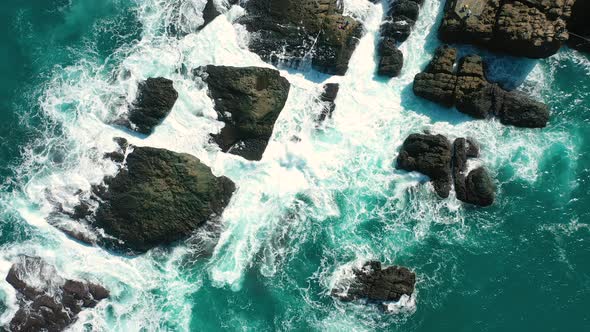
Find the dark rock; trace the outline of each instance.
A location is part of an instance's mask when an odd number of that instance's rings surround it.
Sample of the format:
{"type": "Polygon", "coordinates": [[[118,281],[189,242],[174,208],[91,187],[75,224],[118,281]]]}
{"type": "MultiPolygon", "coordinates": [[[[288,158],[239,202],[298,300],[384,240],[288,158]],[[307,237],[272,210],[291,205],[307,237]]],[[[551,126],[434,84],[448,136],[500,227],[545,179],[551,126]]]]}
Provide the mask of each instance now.
{"type": "Polygon", "coordinates": [[[393,77],[399,76],[403,67],[403,54],[395,45],[392,39],[387,39],[382,41],[380,51],[381,58],[379,62],[377,71],[378,75],[384,76],[393,77]]]}
{"type": "Polygon", "coordinates": [[[462,8],[464,1],[454,0],[448,0],[444,10],[445,14],[439,30],[439,37],[446,43],[469,43],[487,47],[494,50],[499,50],[514,55],[535,58],[547,57],[557,52],[561,46],[569,37],[565,22],[570,16],[574,0],[547,1],[543,0],[480,0],[472,2],[470,8],[462,8]]]}
{"type": "Polygon", "coordinates": [[[174,88],[171,80],[159,77],[160,78],[149,78],[145,81],[139,84],[138,96],[129,112],[129,121],[127,125],[129,128],[143,134],[149,135],[157,125],[161,123],[171,111],[179,95],[174,88]]]}
{"type": "Polygon", "coordinates": [[[220,216],[230,199],[235,189],[234,183],[226,177],[217,177],[212,174],[210,168],[203,164],[196,158],[187,154],[181,154],[166,150],[147,147],[137,147],[127,157],[126,168],[122,169],[114,178],[108,181],[108,189],[96,213],[96,226],[104,229],[105,233],[122,241],[124,244],[115,244],[117,248],[129,249],[138,252],[144,252],[156,246],[168,244],[187,237],[201,225],[220,216]]]}
{"type": "Polygon", "coordinates": [[[443,135],[412,134],[404,141],[397,159],[397,168],[408,171],[416,171],[424,174],[430,177],[437,193],[440,197],[445,198],[449,196],[451,181],[451,172],[450,168],[451,160],[451,146],[449,142],[443,135]]]}
{"type": "Polygon", "coordinates": [[[392,38],[396,43],[401,43],[407,40],[411,33],[411,29],[415,24],[415,22],[407,18],[403,17],[399,17],[397,18],[393,18],[389,21],[384,22],[381,27],[381,35],[386,38],[392,38]]]}
{"type": "Polygon", "coordinates": [[[467,163],[467,143],[465,138],[459,138],[454,141],[453,146],[452,170],[454,181],[454,186],[457,198],[462,201],[466,201],[465,175],[464,173],[466,169],[467,163]]]}
{"type": "Polygon", "coordinates": [[[5,280],[17,290],[17,298],[20,308],[10,322],[9,327],[11,331],[62,331],[76,320],[76,316],[85,308],[90,308],[96,306],[98,302],[109,297],[109,292],[103,287],[95,284],[78,281],[64,279],[59,276],[55,268],[37,257],[22,256],[11,268],[5,280]]]}
{"type": "Polygon", "coordinates": [[[495,197],[495,187],[491,178],[485,168],[481,167],[470,172],[465,180],[466,197],[462,201],[475,205],[485,207],[493,204],[495,197]]]}
{"type": "Polygon", "coordinates": [[[391,16],[399,17],[403,16],[413,21],[417,20],[419,13],[419,6],[416,2],[409,0],[396,0],[392,5],[389,14],[391,16]]]}
{"type": "Polygon", "coordinates": [[[274,125],[287,99],[290,88],[288,80],[281,76],[277,70],[267,68],[251,67],[237,67],[215,66],[210,65],[194,70],[195,75],[200,75],[208,85],[210,95],[214,101],[216,111],[220,120],[224,122],[226,126],[219,135],[215,135],[214,139],[219,145],[223,151],[240,155],[250,160],[260,160],[273,131],[274,125]],[[249,153],[240,153],[247,150],[249,153]]]}
{"type": "Polygon", "coordinates": [[[380,261],[370,261],[364,264],[362,268],[353,270],[355,278],[349,286],[348,290],[344,292],[338,288],[332,289],[332,295],[344,301],[352,301],[360,299],[364,299],[372,302],[395,301],[399,301],[403,295],[411,296],[414,291],[416,279],[415,273],[404,267],[394,266],[390,266],[382,269],[380,261]]]}
{"type": "Polygon", "coordinates": [[[549,119],[549,110],[546,105],[535,101],[521,93],[505,91],[497,85],[489,82],[485,76],[484,63],[480,56],[473,55],[465,56],[459,61],[458,71],[454,70],[457,54],[456,49],[441,45],[436,51],[433,59],[424,72],[415,75],[413,90],[416,95],[448,107],[456,106],[458,111],[474,117],[482,119],[497,115],[503,124],[521,127],[536,128],[546,126],[549,119]]]}
{"type": "Polygon", "coordinates": [[[318,118],[318,122],[323,122],[327,118],[331,118],[336,106],[335,104],[335,100],[339,91],[339,83],[328,83],[324,85],[323,90],[324,90],[320,97],[320,100],[324,105],[320,114],[318,118]]]}
{"type": "Polygon", "coordinates": [[[568,43],[569,46],[578,50],[590,53],[590,1],[586,0],[576,0],[572,8],[572,13],[570,19],[568,20],[567,27],[570,32],[568,43]]]}
{"type": "Polygon", "coordinates": [[[337,0],[250,0],[244,3],[248,13],[238,21],[246,27],[249,32],[253,33],[250,39],[249,46],[250,50],[260,55],[263,60],[276,64],[286,59],[293,66],[299,66],[303,60],[310,58],[313,68],[328,74],[344,75],[348,68],[348,63],[362,33],[362,26],[358,21],[342,14],[342,9],[337,0]]]}

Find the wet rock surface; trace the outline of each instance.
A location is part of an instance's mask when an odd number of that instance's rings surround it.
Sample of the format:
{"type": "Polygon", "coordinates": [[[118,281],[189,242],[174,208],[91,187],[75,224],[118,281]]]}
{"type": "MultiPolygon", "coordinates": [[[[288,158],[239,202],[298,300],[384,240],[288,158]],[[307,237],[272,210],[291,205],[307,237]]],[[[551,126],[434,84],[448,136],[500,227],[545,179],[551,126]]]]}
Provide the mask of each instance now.
{"type": "Polygon", "coordinates": [[[531,128],[544,128],[549,120],[549,108],[544,104],[536,101],[521,92],[504,90],[497,85],[488,81],[485,75],[484,64],[482,58],[476,55],[469,55],[462,58],[459,62],[458,69],[454,70],[457,59],[457,50],[446,45],[438,48],[434,54],[433,59],[424,72],[417,74],[414,80],[413,90],[416,95],[448,107],[456,106],[459,111],[476,118],[483,119],[494,116],[498,117],[503,124],[531,128]]]}
{"type": "Polygon", "coordinates": [[[234,67],[209,65],[195,69],[194,74],[201,77],[208,85],[210,95],[214,102],[218,118],[226,124],[220,134],[212,136],[223,151],[241,156],[249,160],[260,160],[265,150],[273,131],[274,125],[287,100],[290,88],[288,80],[280,75],[278,71],[273,69],[256,67],[234,67]]]}
{"type": "Polygon", "coordinates": [[[128,121],[123,120],[123,124],[129,128],[140,133],[147,135],[151,134],[154,128],[162,122],[168,115],[172,109],[178,97],[178,93],[174,88],[172,81],[165,78],[160,77],[156,78],[149,78],[139,84],[138,91],[138,96],[129,110],[128,121]]]}
{"type": "Polygon", "coordinates": [[[402,52],[396,47],[401,43],[407,40],[418,17],[420,6],[423,0],[396,0],[390,2],[386,18],[381,26],[381,39],[378,48],[379,63],[378,64],[377,74],[381,76],[395,77],[400,75],[404,61],[402,52]]]}
{"type": "Polygon", "coordinates": [[[298,67],[307,60],[311,58],[311,64],[316,70],[329,74],[344,75],[348,68],[348,63],[362,33],[362,25],[352,17],[344,16],[341,4],[338,0],[248,0],[244,5],[248,13],[237,22],[245,26],[248,31],[252,33],[249,44],[249,49],[260,56],[263,60],[275,64],[284,64],[294,67],[298,67]]]}
{"type": "Polygon", "coordinates": [[[479,167],[467,173],[467,159],[479,157],[479,145],[471,139],[457,138],[451,145],[447,138],[441,135],[419,134],[411,134],[404,142],[397,159],[396,168],[408,171],[416,171],[429,176],[438,195],[443,198],[448,198],[453,183],[457,198],[466,203],[484,207],[493,204],[495,197],[495,187],[491,178],[484,167],[479,167]]]}
{"type": "Polygon", "coordinates": [[[439,37],[446,43],[470,43],[505,52],[512,55],[536,58],[544,58],[556,53],[559,49],[569,38],[566,23],[572,12],[572,6],[576,0],[562,0],[556,1],[536,0],[448,0],[445,5],[443,21],[439,29],[439,37]]]}
{"type": "Polygon", "coordinates": [[[59,276],[55,268],[38,257],[22,256],[12,266],[5,280],[17,291],[17,299],[19,308],[7,327],[12,331],[62,331],[76,320],[77,316],[83,309],[95,307],[100,301],[109,297],[109,291],[100,285],[87,282],[65,279],[59,276]]]}
{"type": "Polygon", "coordinates": [[[362,299],[374,302],[399,301],[403,295],[411,296],[415,289],[416,277],[415,273],[404,267],[396,266],[390,266],[383,268],[379,261],[370,261],[365,263],[362,267],[353,269],[354,279],[345,293],[340,289],[336,288],[332,290],[332,295],[343,301],[352,301],[362,299]]]}
{"type": "Polygon", "coordinates": [[[326,83],[323,88],[323,92],[320,96],[320,100],[323,104],[322,110],[318,118],[318,122],[324,122],[327,118],[331,118],[334,111],[336,107],[335,100],[338,94],[339,90],[339,83],[326,83]]]}
{"type": "Polygon", "coordinates": [[[570,37],[568,41],[569,46],[578,50],[590,53],[590,1],[586,0],[576,0],[576,1],[572,8],[572,14],[568,22],[567,27],[570,32],[570,37]]]}
{"type": "Polygon", "coordinates": [[[206,222],[218,219],[229,202],[236,186],[230,179],[213,175],[210,168],[202,163],[195,156],[149,147],[135,147],[133,151],[127,155],[125,167],[113,178],[106,178],[104,189],[96,192],[100,203],[95,215],[94,226],[103,229],[106,234],[117,239],[116,241],[103,240],[103,245],[113,246],[117,249],[135,252],[143,252],[160,245],[166,245],[188,237],[206,222]]]}

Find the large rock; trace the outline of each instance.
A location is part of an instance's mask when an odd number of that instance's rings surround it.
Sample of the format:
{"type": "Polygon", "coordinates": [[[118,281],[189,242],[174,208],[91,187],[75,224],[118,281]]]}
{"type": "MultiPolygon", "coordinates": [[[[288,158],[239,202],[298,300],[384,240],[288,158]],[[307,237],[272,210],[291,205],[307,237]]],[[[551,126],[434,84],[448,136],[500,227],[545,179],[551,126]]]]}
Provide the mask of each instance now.
{"type": "Polygon", "coordinates": [[[575,0],[560,0],[556,1],[542,0],[448,0],[445,6],[445,14],[438,33],[442,41],[449,43],[471,43],[502,51],[514,55],[535,58],[547,57],[557,52],[562,45],[569,37],[566,27],[566,22],[570,15],[575,0]]]}
{"type": "Polygon", "coordinates": [[[451,173],[450,169],[451,157],[451,146],[448,140],[443,135],[412,134],[404,141],[397,160],[397,168],[408,171],[416,171],[424,174],[430,177],[438,195],[444,198],[448,197],[451,187],[451,173]]]}
{"type": "Polygon", "coordinates": [[[172,81],[165,78],[160,77],[156,78],[149,78],[139,84],[137,98],[130,109],[129,114],[129,121],[125,123],[129,128],[143,134],[149,135],[157,125],[159,125],[168,115],[172,109],[178,97],[178,92],[174,89],[172,81]]]}
{"type": "Polygon", "coordinates": [[[495,198],[495,187],[493,181],[484,167],[480,167],[470,172],[465,180],[466,196],[463,200],[464,202],[484,207],[492,205],[495,198]]]}
{"type": "Polygon", "coordinates": [[[549,109],[545,104],[535,101],[522,93],[504,90],[497,85],[489,82],[486,77],[482,58],[476,55],[469,55],[462,58],[459,62],[458,69],[454,70],[457,59],[457,50],[445,45],[437,49],[431,62],[423,72],[416,75],[414,81],[413,90],[416,95],[448,107],[456,106],[458,111],[477,118],[483,119],[494,116],[498,116],[503,124],[531,128],[545,127],[549,119],[549,109]]]}
{"type": "Polygon", "coordinates": [[[324,122],[327,118],[331,118],[334,111],[336,107],[335,100],[338,94],[339,90],[339,83],[328,83],[323,86],[323,92],[320,96],[320,100],[323,104],[322,110],[318,118],[318,122],[324,122]]]}
{"type": "Polygon", "coordinates": [[[62,331],[76,320],[78,314],[85,308],[95,307],[99,301],[109,297],[109,291],[102,286],[91,283],[66,279],[59,276],[55,268],[38,257],[21,256],[9,271],[6,280],[17,292],[17,297],[19,308],[9,324],[10,331],[62,331]]]}
{"type": "Polygon", "coordinates": [[[339,0],[248,0],[244,5],[247,11],[246,15],[238,21],[246,27],[248,31],[252,33],[249,43],[250,50],[260,55],[263,60],[275,64],[282,63],[297,67],[304,61],[310,59],[313,67],[321,72],[338,75],[344,75],[348,68],[348,63],[362,33],[362,25],[352,17],[344,16],[339,0]]]}
{"type": "Polygon", "coordinates": [[[194,74],[201,77],[207,84],[209,88],[209,93],[215,104],[215,109],[220,120],[226,124],[219,135],[214,136],[215,140],[223,151],[239,155],[250,160],[260,160],[265,150],[273,131],[274,125],[284,106],[290,90],[290,85],[287,79],[281,76],[277,70],[257,67],[233,67],[209,65],[195,69],[194,74]]]}
{"type": "Polygon", "coordinates": [[[572,14],[568,22],[567,28],[571,32],[568,44],[569,46],[585,52],[590,52],[590,1],[586,0],[577,0],[572,8],[572,14]]]}
{"type": "Polygon", "coordinates": [[[415,289],[416,276],[415,273],[404,267],[394,266],[389,266],[383,269],[379,261],[368,261],[360,268],[356,268],[352,271],[355,277],[346,291],[337,287],[332,290],[332,295],[344,301],[352,301],[362,299],[374,302],[382,302],[399,301],[403,295],[411,296],[415,289]]]}
{"type": "Polygon", "coordinates": [[[106,191],[99,194],[101,201],[95,216],[95,226],[102,228],[106,234],[123,242],[115,242],[116,247],[137,252],[144,252],[156,246],[169,244],[187,237],[207,221],[214,220],[220,216],[227,205],[235,189],[234,183],[226,177],[217,177],[213,175],[210,168],[191,155],[172,152],[167,150],[148,147],[137,147],[126,157],[126,166],[114,178],[105,180],[108,186],[106,191]]]}

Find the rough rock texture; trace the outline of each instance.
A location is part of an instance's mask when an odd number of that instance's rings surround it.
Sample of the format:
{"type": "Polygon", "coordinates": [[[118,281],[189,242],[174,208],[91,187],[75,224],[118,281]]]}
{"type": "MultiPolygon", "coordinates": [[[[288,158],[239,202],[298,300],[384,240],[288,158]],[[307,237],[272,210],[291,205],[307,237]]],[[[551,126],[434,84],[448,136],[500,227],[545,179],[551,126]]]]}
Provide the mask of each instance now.
{"type": "Polygon", "coordinates": [[[573,48],[586,52],[590,52],[590,1],[586,0],[576,0],[576,1],[572,8],[572,14],[568,22],[567,27],[570,32],[570,37],[568,41],[568,45],[573,48]]]}
{"type": "Polygon", "coordinates": [[[272,133],[275,123],[286,102],[290,88],[288,80],[280,75],[277,70],[267,68],[251,67],[237,67],[215,66],[211,65],[195,69],[194,74],[201,77],[208,85],[210,95],[214,101],[216,111],[220,120],[226,124],[219,135],[215,135],[214,139],[223,151],[242,156],[249,160],[260,160],[265,150],[272,133]]]}
{"type": "Polygon", "coordinates": [[[404,142],[397,160],[397,168],[409,171],[417,171],[430,177],[438,195],[444,198],[448,197],[451,187],[451,173],[450,169],[451,155],[451,146],[448,140],[441,135],[411,134],[404,142]]]}
{"type": "Polygon", "coordinates": [[[126,157],[126,168],[122,169],[113,179],[105,179],[107,190],[99,193],[101,201],[95,216],[95,226],[104,229],[105,233],[122,241],[116,244],[117,247],[138,252],[143,252],[159,245],[165,245],[187,237],[206,222],[220,216],[229,201],[235,189],[234,183],[226,177],[217,177],[213,175],[210,168],[191,155],[181,154],[166,150],[148,147],[137,147],[126,157]]]}
{"type": "Polygon", "coordinates": [[[139,84],[138,96],[131,108],[129,112],[129,120],[126,124],[129,128],[143,134],[149,135],[157,125],[161,123],[171,111],[178,97],[178,92],[174,89],[172,80],[160,77],[158,78],[149,78],[145,81],[139,84]]]}
{"type": "Polygon", "coordinates": [[[247,11],[247,15],[237,21],[245,26],[247,30],[253,33],[249,43],[250,50],[260,55],[263,60],[276,64],[281,63],[296,67],[300,66],[303,61],[311,59],[312,66],[319,71],[330,74],[342,75],[348,70],[348,63],[362,33],[362,27],[360,23],[351,17],[342,15],[342,9],[338,0],[248,0],[244,5],[247,11]]]}
{"type": "Polygon", "coordinates": [[[339,91],[339,83],[328,83],[324,85],[323,90],[324,90],[320,97],[320,101],[324,104],[321,112],[318,118],[318,122],[323,122],[327,118],[331,118],[336,106],[335,104],[335,100],[339,91]]]}
{"type": "Polygon", "coordinates": [[[76,320],[78,314],[85,308],[95,307],[99,301],[109,297],[109,291],[102,286],[91,283],[66,279],[59,276],[55,268],[45,262],[40,257],[21,256],[9,271],[6,280],[17,292],[17,299],[20,307],[7,327],[12,331],[62,331],[76,320]]]}
{"type": "Polygon", "coordinates": [[[404,267],[392,266],[382,268],[381,263],[377,261],[370,261],[363,264],[362,268],[353,270],[355,278],[349,286],[348,290],[344,292],[337,288],[332,290],[332,295],[344,301],[351,301],[360,299],[364,299],[372,302],[395,301],[399,301],[402,295],[406,295],[411,296],[414,291],[416,279],[415,273],[404,267]]]}
{"type": "Polygon", "coordinates": [[[493,204],[495,197],[495,188],[492,180],[485,169],[481,167],[466,174],[467,168],[467,159],[479,157],[479,146],[472,139],[458,138],[454,141],[452,148],[446,137],[441,135],[411,134],[404,142],[397,159],[397,168],[409,171],[418,171],[430,177],[439,196],[443,198],[448,197],[451,187],[451,181],[453,182],[457,198],[464,202],[484,207],[493,204]]]}
{"type": "Polygon", "coordinates": [[[447,0],[445,7],[445,14],[438,33],[442,41],[449,43],[471,43],[502,51],[514,55],[535,58],[547,57],[557,52],[562,45],[570,37],[566,28],[566,23],[572,12],[572,6],[576,0],[447,0]]]}
{"type": "Polygon", "coordinates": [[[498,116],[503,124],[531,128],[545,127],[549,119],[549,108],[544,104],[533,100],[529,97],[522,93],[513,91],[505,91],[497,85],[489,82],[485,76],[484,64],[482,58],[476,55],[465,56],[459,62],[457,71],[453,70],[457,59],[457,50],[446,45],[438,48],[434,54],[433,59],[424,72],[417,74],[414,80],[413,90],[416,95],[448,107],[456,106],[459,111],[479,119],[483,119],[493,116],[498,116]]]}
{"type": "Polygon", "coordinates": [[[391,0],[390,7],[384,22],[381,26],[381,37],[378,54],[380,58],[377,71],[378,75],[390,77],[394,77],[399,75],[403,66],[403,54],[397,49],[397,45],[403,42],[408,38],[415,23],[418,17],[420,5],[422,4],[422,0],[391,0]]]}

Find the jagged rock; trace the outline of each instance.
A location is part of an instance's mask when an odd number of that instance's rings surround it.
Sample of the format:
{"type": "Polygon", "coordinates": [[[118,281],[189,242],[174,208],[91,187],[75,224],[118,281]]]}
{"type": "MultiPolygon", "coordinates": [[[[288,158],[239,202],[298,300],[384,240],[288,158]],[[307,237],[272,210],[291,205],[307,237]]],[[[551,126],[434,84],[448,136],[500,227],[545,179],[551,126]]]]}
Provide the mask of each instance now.
{"type": "Polygon", "coordinates": [[[404,141],[397,160],[397,168],[408,171],[416,171],[429,176],[438,195],[443,198],[448,197],[451,188],[451,173],[450,169],[451,157],[451,146],[448,140],[443,135],[412,134],[404,141]]]}
{"type": "Polygon", "coordinates": [[[324,85],[323,90],[324,90],[320,97],[320,101],[325,104],[318,118],[318,122],[323,122],[327,118],[331,118],[336,106],[335,104],[335,100],[339,91],[339,83],[328,83],[324,85]]]}
{"type": "Polygon", "coordinates": [[[348,68],[348,63],[362,33],[361,23],[350,17],[343,15],[339,0],[250,0],[245,3],[247,14],[239,20],[252,35],[249,42],[249,49],[260,56],[265,61],[276,64],[282,61],[298,67],[302,60],[310,58],[312,66],[321,72],[338,75],[344,75],[348,68]]]}
{"type": "Polygon", "coordinates": [[[158,125],[165,119],[172,109],[178,97],[178,93],[174,88],[172,81],[165,78],[160,77],[156,78],[149,78],[139,84],[137,97],[129,111],[128,121],[123,120],[123,124],[131,129],[143,134],[149,135],[157,125],[158,125]]]}
{"type": "Polygon", "coordinates": [[[265,150],[272,133],[275,123],[286,102],[290,88],[288,80],[280,75],[278,71],[273,69],[256,67],[233,67],[209,65],[195,69],[194,74],[201,77],[207,84],[209,88],[209,93],[215,104],[215,109],[220,120],[226,124],[219,135],[215,135],[214,139],[223,151],[242,156],[249,160],[260,160],[265,150]]]}
{"type": "Polygon", "coordinates": [[[416,277],[415,273],[404,267],[396,266],[389,266],[383,269],[379,261],[368,261],[359,269],[355,268],[353,271],[355,278],[345,291],[337,287],[332,290],[332,295],[343,301],[352,301],[360,299],[364,299],[372,302],[399,301],[403,295],[411,296],[415,288],[416,277]]]}
{"type": "Polygon", "coordinates": [[[9,271],[6,280],[17,292],[17,299],[20,307],[9,324],[10,331],[62,331],[76,320],[78,314],[85,308],[91,308],[96,306],[98,302],[109,297],[109,291],[102,286],[91,283],[65,279],[59,276],[55,268],[38,257],[21,256],[9,271]]]}
{"type": "Polygon", "coordinates": [[[403,67],[403,54],[395,45],[395,41],[390,38],[385,38],[381,43],[379,53],[380,57],[381,57],[378,65],[378,69],[377,74],[383,76],[394,77],[399,76],[403,67]]]}
{"type": "Polygon", "coordinates": [[[105,180],[108,186],[101,196],[101,201],[95,216],[95,226],[103,229],[105,233],[124,242],[113,244],[118,248],[141,252],[146,251],[156,246],[169,244],[187,237],[207,221],[217,219],[226,207],[235,189],[234,183],[226,177],[217,177],[213,175],[210,168],[191,155],[172,152],[167,150],[148,147],[137,147],[126,157],[126,166],[114,178],[105,180]]]}
{"type": "Polygon", "coordinates": [[[586,52],[590,52],[590,1],[586,0],[576,0],[576,1],[572,8],[572,14],[568,22],[567,27],[570,32],[570,37],[568,41],[568,45],[573,48],[586,52]]]}
{"type": "Polygon", "coordinates": [[[467,2],[462,0],[448,0],[444,10],[445,14],[438,33],[442,41],[449,43],[471,43],[487,47],[494,50],[500,50],[513,55],[535,58],[547,57],[557,52],[561,46],[569,37],[566,27],[566,21],[569,17],[575,0],[561,0],[557,1],[537,0],[479,0],[467,2]],[[471,7],[462,7],[466,4],[471,7]]]}
{"type": "Polygon", "coordinates": [[[505,91],[497,85],[489,82],[485,76],[484,64],[482,58],[476,55],[465,56],[459,61],[458,71],[454,70],[457,54],[456,50],[445,45],[438,48],[435,53],[433,59],[424,72],[415,75],[413,90],[416,95],[448,107],[456,106],[459,111],[477,118],[482,119],[494,116],[498,116],[503,124],[531,128],[545,127],[549,119],[549,108],[544,104],[533,100],[522,93],[505,91]]]}

